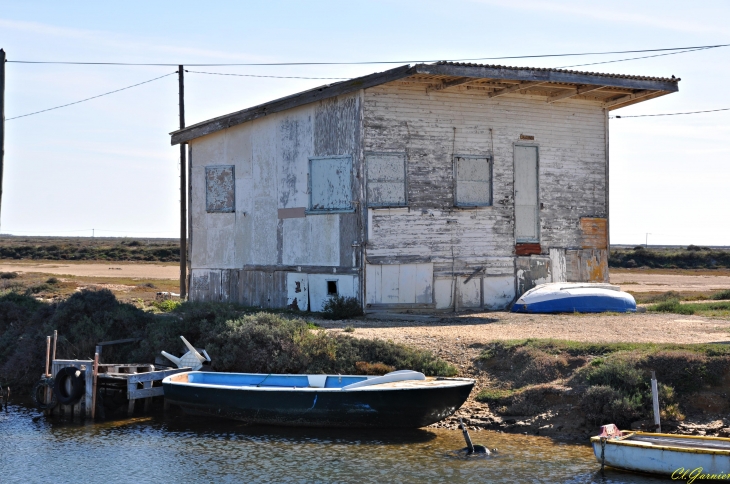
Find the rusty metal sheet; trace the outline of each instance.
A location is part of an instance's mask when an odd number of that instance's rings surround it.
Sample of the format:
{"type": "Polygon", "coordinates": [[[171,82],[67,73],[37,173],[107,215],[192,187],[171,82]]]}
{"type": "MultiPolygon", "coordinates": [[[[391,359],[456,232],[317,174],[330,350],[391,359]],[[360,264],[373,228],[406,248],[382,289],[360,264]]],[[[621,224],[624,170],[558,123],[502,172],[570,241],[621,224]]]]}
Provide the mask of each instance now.
{"type": "Polygon", "coordinates": [[[582,217],[580,220],[580,224],[582,233],[582,247],[585,249],[607,249],[607,219],[601,218],[582,217]]]}
{"type": "Polygon", "coordinates": [[[219,212],[228,213],[235,211],[235,186],[234,165],[218,165],[216,166],[205,166],[206,192],[206,212],[213,213],[219,212]]]}

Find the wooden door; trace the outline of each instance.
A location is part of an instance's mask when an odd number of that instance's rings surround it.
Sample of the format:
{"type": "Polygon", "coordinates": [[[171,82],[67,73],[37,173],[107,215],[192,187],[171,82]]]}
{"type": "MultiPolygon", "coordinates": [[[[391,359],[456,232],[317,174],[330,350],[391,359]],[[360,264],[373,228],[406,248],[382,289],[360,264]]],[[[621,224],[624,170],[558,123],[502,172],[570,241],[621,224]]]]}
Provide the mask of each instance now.
{"type": "Polygon", "coordinates": [[[515,145],[514,150],[514,188],[515,210],[515,235],[517,243],[539,243],[539,207],[538,184],[538,148],[534,146],[525,146],[515,145]]]}

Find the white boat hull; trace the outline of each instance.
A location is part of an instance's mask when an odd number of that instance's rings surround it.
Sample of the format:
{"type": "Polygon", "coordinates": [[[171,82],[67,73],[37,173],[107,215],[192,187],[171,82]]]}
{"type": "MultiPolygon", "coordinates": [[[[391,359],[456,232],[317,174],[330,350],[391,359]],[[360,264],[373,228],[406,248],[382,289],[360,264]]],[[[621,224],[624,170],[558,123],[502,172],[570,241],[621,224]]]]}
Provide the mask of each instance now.
{"type": "MultiPolygon", "coordinates": [[[[638,437],[647,436],[659,439],[655,442],[607,439],[604,451],[604,461],[606,466],[627,470],[667,475],[675,479],[688,480],[692,474],[719,475],[724,479],[730,479],[730,439],[659,434],[645,434],[637,433],[638,437]],[[681,442],[679,446],[672,445],[672,441],[681,442]],[[694,442],[698,443],[696,447],[689,447],[694,442]],[[667,442],[660,442],[660,438],[666,438],[667,442]],[[717,444],[716,449],[706,447],[717,444]],[[728,450],[721,449],[726,445],[728,450]]],[[[601,443],[599,437],[593,437],[591,441],[596,459],[601,462],[601,443]]]]}

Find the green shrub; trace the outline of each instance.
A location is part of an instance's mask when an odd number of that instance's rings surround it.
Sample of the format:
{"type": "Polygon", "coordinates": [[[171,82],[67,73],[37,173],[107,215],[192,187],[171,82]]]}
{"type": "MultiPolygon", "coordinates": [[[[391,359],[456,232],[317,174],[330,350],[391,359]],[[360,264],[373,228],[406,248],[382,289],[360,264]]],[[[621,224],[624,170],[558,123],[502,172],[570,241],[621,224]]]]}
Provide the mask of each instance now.
{"type": "Polygon", "coordinates": [[[695,311],[692,305],[682,305],[678,299],[670,299],[650,307],[649,306],[648,310],[654,312],[661,312],[685,315],[693,315],[695,311]]]}
{"type": "Polygon", "coordinates": [[[3,272],[1,273],[0,274],[0,279],[13,279],[18,277],[18,274],[15,272],[3,272]]]}
{"type": "Polygon", "coordinates": [[[604,360],[603,363],[596,366],[591,365],[584,368],[582,372],[583,376],[588,384],[594,386],[607,386],[626,393],[632,393],[646,389],[648,386],[648,381],[647,377],[638,367],[638,362],[636,358],[627,355],[621,358],[615,356],[604,360]]]}
{"type": "Polygon", "coordinates": [[[322,313],[325,318],[333,320],[347,319],[364,315],[359,301],[353,297],[346,297],[338,295],[330,297],[324,305],[322,313]]]}
{"type": "Polygon", "coordinates": [[[581,405],[588,421],[595,425],[602,425],[610,423],[614,423],[620,427],[627,427],[634,421],[642,416],[643,401],[639,394],[635,394],[628,396],[617,390],[607,385],[597,385],[589,388],[584,394],[581,400],[581,405]]]}
{"type": "Polygon", "coordinates": [[[58,278],[54,277],[51,277],[46,280],[46,284],[54,285],[60,283],[60,281],[58,278]]]}
{"type": "Polygon", "coordinates": [[[715,300],[726,300],[730,299],[730,289],[725,290],[721,291],[715,293],[710,296],[710,299],[715,300]]]}
{"type": "Polygon", "coordinates": [[[178,300],[167,299],[160,301],[153,301],[151,304],[153,307],[161,312],[167,313],[173,311],[177,309],[182,305],[182,301],[178,300]]]}

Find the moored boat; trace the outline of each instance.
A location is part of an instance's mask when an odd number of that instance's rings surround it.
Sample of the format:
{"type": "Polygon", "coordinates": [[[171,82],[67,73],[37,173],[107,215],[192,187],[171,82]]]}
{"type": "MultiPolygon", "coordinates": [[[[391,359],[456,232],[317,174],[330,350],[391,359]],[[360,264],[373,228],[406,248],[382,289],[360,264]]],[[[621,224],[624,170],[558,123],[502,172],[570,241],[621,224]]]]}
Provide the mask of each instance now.
{"type": "Polygon", "coordinates": [[[467,399],[474,385],[474,380],[453,378],[428,378],[418,372],[403,370],[380,376],[343,375],[309,375],[189,372],[177,374],[163,380],[165,398],[170,403],[180,406],[187,412],[235,419],[254,424],[298,426],[347,427],[423,427],[439,421],[453,414],[467,399]]]}
{"type": "Polygon", "coordinates": [[[694,473],[698,479],[700,474],[704,475],[725,476],[713,479],[730,479],[730,439],[726,438],[655,433],[618,431],[613,425],[603,426],[601,435],[592,437],[591,443],[597,460],[607,466],[625,470],[667,475],[673,479],[688,480],[694,473]]]}
{"type": "Polygon", "coordinates": [[[551,313],[574,312],[584,313],[613,312],[636,312],[636,302],[630,294],[620,291],[619,287],[608,284],[596,283],[546,283],[529,290],[522,295],[515,303],[512,308],[512,312],[531,313],[551,313]]]}

